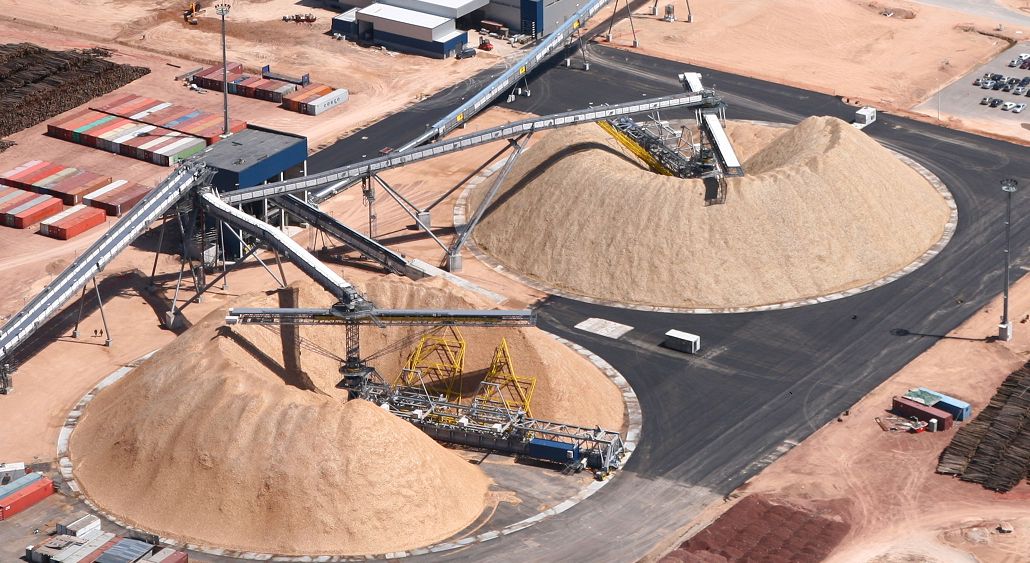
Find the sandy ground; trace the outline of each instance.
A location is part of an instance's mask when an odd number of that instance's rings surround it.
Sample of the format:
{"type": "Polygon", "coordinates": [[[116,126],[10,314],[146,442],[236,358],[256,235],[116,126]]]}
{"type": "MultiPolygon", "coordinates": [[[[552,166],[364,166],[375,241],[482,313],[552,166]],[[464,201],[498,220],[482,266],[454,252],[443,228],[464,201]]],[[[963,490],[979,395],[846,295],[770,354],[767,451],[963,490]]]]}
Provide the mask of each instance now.
{"type": "Polygon", "coordinates": [[[999,4],[1012,10],[1025,14],[1030,13],[1030,1],[1026,0],[994,0],[999,4]]]}
{"type": "MultiPolygon", "coordinates": [[[[519,53],[506,43],[495,42],[495,49],[469,59],[440,60],[361,47],[347,41],[337,41],[327,34],[335,11],[299,6],[292,0],[273,0],[266,2],[235,2],[227,22],[227,47],[229,60],[242,62],[247,73],[259,76],[261,67],[270,63],[274,71],[296,76],[310,73],[312,81],[350,90],[349,101],[318,116],[307,116],[281,109],[274,103],[232,95],[229,100],[233,117],[265,126],[306,135],[312,150],[466,78],[504,58],[518,58],[519,53]],[[320,18],[313,24],[294,24],[281,22],[282,15],[310,11],[320,18]]],[[[173,82],[174,76],[201,66],[220,63],[220,23],[212,8],[203,10],[198,27],[182,22],[183,1],[144,2],[133,0],[60,0],[44,3],[26,0],[9,0],[0,16],[0,38],[6,42],[30,41],[49,48],[80,48],[98,45],[119,51],[115,61],[151,67],[156,72],[117,91],[136,93],[220,113],[222,100],[216,93],[196,94],[173,82]]],[[[478,43],[478,34],[471,32],[470,43],[478,43]]]]}
{"type": "MultiPolygon", "coordinates": [[[[982,409],[1006,376],[1025,362],[1030,351],[1030,324],[1017,324],[1012,342],[986,342],[984,338],[995,333],[1001,302],[998,298],[855,405],[841,422],[830,422],[738,490],[736,494],[765,493],[803,500],[822,499],[846,499],[852,531],[825,563],[1018,563],[1027,561],[1026,554],[1030,544],[1030,487],[1024,483],[1008,494],[995,494],[976,485],[934,473],[939,455],[954,432],[910,434],[881,431],[873,418],[887,416],[891,398],[921,385],[970,401],[975,413],[982,409]],[[1016,528],[1015,534],[1005,535],[990,532],[1005,520],[1016,528]]],[[[1015,319],[1030,312],[1030,278],[1024,278],[1013,286],[1011,308],[1015,319]]]]}
{"type": "MultiPolygon", "coordinates": [[[[952,82],[1008,46],[1004,40],[954,28],[959,23],[973,24],[977,29],[990,30],[997,23],[926,5],[892,1],[889,5],[914,10],[914,19],[887,18],[878,14],[882,7],[871,7],[870,2],[855,0],[780,0],[767,2],[696,0],[690,3],[695,23],[687,23],[685,5],[674,2],[679,22],[662,22],[665,2],[659,6],[659,16],[650,16],[650,2],[636,10],[633,20],[640,46],[635,50],[629,20],[615,24],[611,45],[657,56],[797,86],[852,99],[857,98],[885,109],[908,108],[929,96],[938,87],[952,82]]],[[[611,17],[611,8],[605,9],[588,24],[589,29],[611,17]]],[[[1003,32],[1011,37],[1026,37],[1030,30],[1011,26],[1003,32]]]]}

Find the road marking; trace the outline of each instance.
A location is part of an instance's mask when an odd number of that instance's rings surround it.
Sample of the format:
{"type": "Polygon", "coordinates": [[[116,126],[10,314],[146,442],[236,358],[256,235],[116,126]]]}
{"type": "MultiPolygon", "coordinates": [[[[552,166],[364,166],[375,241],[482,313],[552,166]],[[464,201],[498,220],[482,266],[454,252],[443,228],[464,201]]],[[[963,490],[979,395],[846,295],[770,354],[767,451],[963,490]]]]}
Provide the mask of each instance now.
{"type": "Polygon", "coordinates": [[[599,318],[590,318],[575,325],[575,328],[610,338],[617,339],[633,329],[634,327],[611,321],[599,318]]]}

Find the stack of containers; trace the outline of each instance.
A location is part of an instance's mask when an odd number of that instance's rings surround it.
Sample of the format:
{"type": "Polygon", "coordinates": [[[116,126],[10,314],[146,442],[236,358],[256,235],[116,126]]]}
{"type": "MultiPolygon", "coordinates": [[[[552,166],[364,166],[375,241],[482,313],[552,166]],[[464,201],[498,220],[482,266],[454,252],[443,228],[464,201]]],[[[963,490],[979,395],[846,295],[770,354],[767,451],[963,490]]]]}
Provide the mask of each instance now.
{"type": "Polygon", "coordinates": [[[31,506],[55,492],[54,484],[52,480],[44,478],[38,473],[30,473],[5,486],[0,488],[0,521],[4,520],[31,506]]]}
{"type": "Polygon", "coordinates": [[[28,187],[35,193],[44,194],[48,193],[48,189],[62,182],[75,176],[84,171],[77,169],[63,166],[54,173],[41,179],[35,181],[28,187]]]}
{"type": "Polygon", "coordinates": [[[109,216],[120,216],[129,210],[153,189],[150,187],[124,181],[117,181],[83,198],[83,202],[91,206],[104,210],[109,216]]]}
{"type": "Polygon", "coordinates": [[[327,94],[307,102],[301,103],[301,108],[303,112],[309,115],[318,115],[334,106],[347,101],[349,98],[349,91],[345,89],[337,89],[327,94]]]}
{"type": "MultiPolygon", "coordinates": [[[[0,214],[5,212],[26,202],[39,197],[39,194],[34,194],[31,192],[15,188],[8,188],[11,192],[5,191],[0,202],[0,214]]],[[[0,223],[2,223],[2,218],[0,218],[0,223]]]]}
{"type": "Polygon", "coordinates": [[[96,563],[127,563],[136,562],[144,556],[150,554],[154,547],[153,545],[138,540],[126,538],[123,538],[107,549],[96,559],[96,563]]]}
{"type": "Polygon", "coordinates": [[[105,222],[107,217],[106,211],[102,209],[79,204],[57,214],[45,220],[40,223],[40,234],[62,240],[67,240],[85,232],[92,228],[105,222]]]}
{"type": "Polygon", "coordinates": [[[0,174],[0,184],[9,186],[16,187],[13,182],[13,178],[25,172],[34,167],[44,163],[44,161],[38,160],[33,160],[21,165],[21,166],[0,174]]]}
{"type": "Polygon", "coordinates": [[[298,85],[274,79],[266,79],[264,82],[256,84],[254,88],[256,98],[277,103],[281,103],[284,96],[297,90],[298,85]]]}
{"type": "MultiPolygon", "coordinates": [[[[217,115],[132,94],[115,97],[111,102],[94,108],[99,111],[172,131],[203,138],[210,144],[219,141],[223,128],[223,118],[217,115]]],[[[247,128],[245,122],[231,119],[229,125],[230,132],[235,133],[247,128]]],[[[151,137],[157,136],[161,131],[153,131],[149,133],[151,137]]]]}
{"type": "MultiPolygon", "coordinates": [[[[94,111],[72,120],[61,120],[48,125],[50,135],[77,143],[167,166],[202,150],[207,146],[207,142],[198,136],[193,136],[155,125],[94,111]]],[[[31,171],[21,173],[14,181],[30,183],[42,178],[36,177],[31,180],[26,180],[31,171]]],[[[156,103],[141,111],[137,111],[132,115],[139,115],[162,104],[156,103]]],[[[164,111],[160,109],[153,114],[147,114],[143,119],[148,119],[153,115],[164,111]]],[[[240,122],[239,131],[246,127],[246,123],[240,122]]]]}
{"type": "Polygon", "coordinates": [[[16,206],[9,209],[3,213],[3,221],[6,226],[21,229],[26,228],[62,211],[63,207],[62,200],[48,195],[34,194],[32,198],[16,206]]]}
{"type": "MultiPolygon", "coordinates": [[[[223,72],[222,65],[218,65],[205,69],[193,76],[193,83],[201,87],[214,90],[222,87],[223,72]]],[[[231,83],[235,74],[236,79],[242,74],[243,68],[242,63],[233,62],[228,62],[226,66],[226,71],[224,74],[227,74],[231,83]]]]}
{"type": "Polygon", "coordinates": [[[81,201],[83,196],[103,187],[111,183],[114,180],[109,176],[104,176],[90,172],[83,172],[56,185],[49,187],[46,193],[55,197],[60,197],[65,205],[78,205],[81,201]]]}
{"type": "Polygon", "coordinates": [[[37,163],[32,166],[24,169],[19,172],[15,172],[16,169],[8,172],[3,180],[3,184],[23,190],[31,191],[32,182],[36,181],[52,174],[59,169],[64,167],[45,161],[34,161],[37,163]]]}
{"type": "Polygon", "coordinates": [[[282,97],[282,107],[295,112],[306,113],[304,109],[304,105],[317,99],[333,92],[333,88],[323,84],[311,83],[282,97]]]}

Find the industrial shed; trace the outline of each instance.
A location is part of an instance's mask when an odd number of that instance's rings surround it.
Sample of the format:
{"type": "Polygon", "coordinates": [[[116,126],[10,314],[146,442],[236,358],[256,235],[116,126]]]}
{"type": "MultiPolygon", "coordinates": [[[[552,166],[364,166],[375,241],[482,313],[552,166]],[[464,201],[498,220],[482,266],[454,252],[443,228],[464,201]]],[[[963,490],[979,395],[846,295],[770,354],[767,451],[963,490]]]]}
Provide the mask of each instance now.
{"type": "Polygon", "coordinates": [[[285,171],[306,161],[307,153],[307,139],[303,136],[252,126],[210,147],[202,153],[202,158],[206,165],[216,170],[212,183],[214,187],[223,192],[255,186],[269,180],[278,180],[285,171]]]}
{"type": "MultiPolygon", "coordinates": [[[[456,29],[454,19],[401,7],[380,3],[336,16],[333,21],[333,31],[345,35],[349,38],[366,40],[393,50],[438,58],[448,58],[454,55],[456,51],[468,42],[467,33],[456,29]]],[[[458,2],[451,0],[452,9],[457,9],[458,2]]],[[[465,1],[465,5],[473,5],[477,0],[465,1]]],[[[406,1],[428,3],[423,0],[403,0],[406,1]]]]}
{"type": "Polygon", "coordinates": [[[550,34],[586,4],[584,0],[492,0],[484,7],[486,19],[502,23],[514,33],[520,33],[535,36],[550,34]]]}
{"type": "Polygon", "coordinates": [[[464,16],[478,9],[483,8],[488,4],[490,0],[383,0],[382,3],[451,19],[456,19],[464,16]]]}

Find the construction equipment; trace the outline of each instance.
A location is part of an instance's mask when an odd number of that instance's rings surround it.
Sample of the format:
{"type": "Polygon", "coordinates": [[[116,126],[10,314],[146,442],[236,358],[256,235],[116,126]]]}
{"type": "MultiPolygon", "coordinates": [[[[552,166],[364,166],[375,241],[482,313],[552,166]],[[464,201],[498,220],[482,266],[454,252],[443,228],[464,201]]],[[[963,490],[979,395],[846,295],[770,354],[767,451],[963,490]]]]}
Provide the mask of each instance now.
{"type": "Polygon", "coordinates": [[[198,21],[195,16],[202,12],[201,3],[195,1],[190,3],[186,10],[184,10],[183,15],[184,20],[191,25],[197,25],[198,21]]]}
{"type": "Polygon", "coordinates": [[[479,49],[487,51],[490,51],[494,49],[494,46],[490,40],[490,38],[485,36],[480,36],[479,45],[479,49]]]}
{"type": "Polygon", "coordinates": [[[306,13],[304,14],[284,15],[282,19],[284,22],[307,23],[313,23],[318,19],[315,15],[311,13],[306,13]]]}

